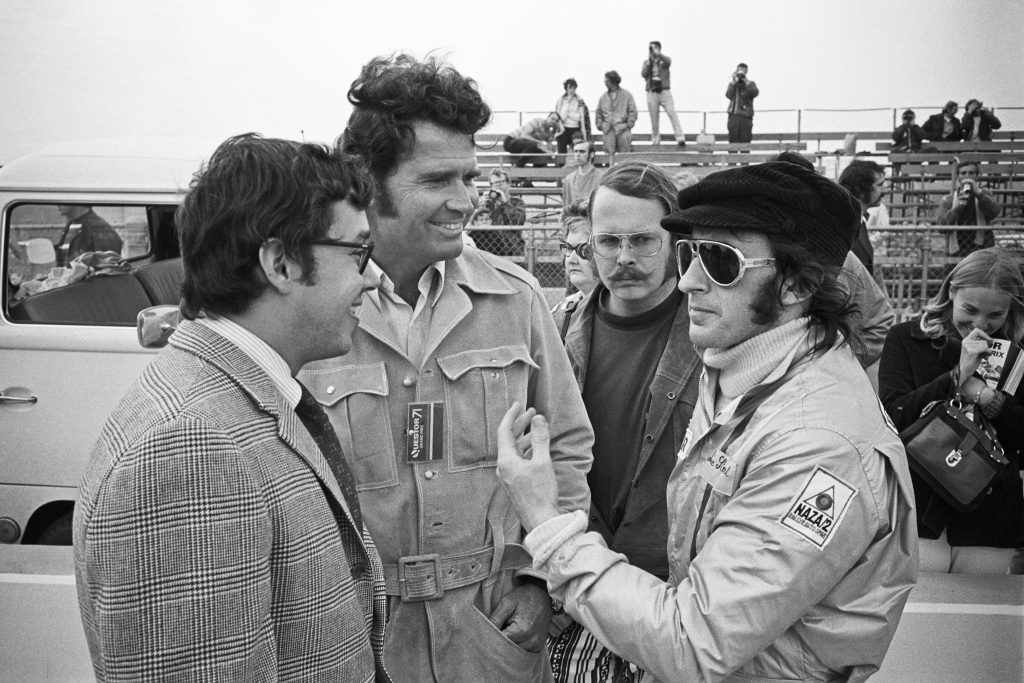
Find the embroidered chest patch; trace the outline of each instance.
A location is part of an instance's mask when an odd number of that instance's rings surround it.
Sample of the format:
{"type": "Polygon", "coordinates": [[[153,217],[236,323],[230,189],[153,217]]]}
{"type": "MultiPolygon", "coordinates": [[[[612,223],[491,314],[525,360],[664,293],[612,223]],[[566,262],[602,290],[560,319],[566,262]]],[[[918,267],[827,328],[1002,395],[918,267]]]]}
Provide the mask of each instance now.
{"type": "Polygon", "coordinates": [[[788,508],[787,512],[780,521],[782,525],[794,531],[822,549],[828,544],[842,520],[857,490],[826,470],[816,467],[788,508]]]}

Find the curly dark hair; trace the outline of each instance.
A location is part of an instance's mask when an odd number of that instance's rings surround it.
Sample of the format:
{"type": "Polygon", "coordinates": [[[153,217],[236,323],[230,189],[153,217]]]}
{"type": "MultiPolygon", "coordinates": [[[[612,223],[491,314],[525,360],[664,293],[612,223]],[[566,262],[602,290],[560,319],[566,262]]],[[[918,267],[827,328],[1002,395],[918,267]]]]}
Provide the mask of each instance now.
{"type": "Polygon", "coordinates": [[[491,110],[478,91],[477,83],[434,56],[421,61],[408,54],[401,53],[387,57],[376,57],[366,64],[348,91],[348,100],[353,106],[353,112],[336,144],[342,151],[363,158],[378,185],[397,167],[399,155],[410,150],[415,142],[414,123],[424,121],[463,133],[471,138],[491,120],[491,110]]]}
{"type": "Polygon", "coordinates": [[[847,190],[860,202],[867,203],[876,180],[876,174],[884,174],[884,170],[877,162],[866,160],[854,160],[843,170],[837,182],[847,190]]]}
{"type": "Polygon", "coordinates": [[[176,218],[184,269],[182,316],[191,320],[204,313],[219,315],[244,312],[268,285],[259,268],[259,248],[270,238],[280,239],[286,255],[303,266],[303,282],[315,283],[315,262],[310,241],[325,237],[330,229],[333,203],[348,199],[357,209],[365,209],[374,198],[373,183],[359,158],[342,154],[324,145],[306,144],[249,133],[224,140],[194,177],[176,218]]]}

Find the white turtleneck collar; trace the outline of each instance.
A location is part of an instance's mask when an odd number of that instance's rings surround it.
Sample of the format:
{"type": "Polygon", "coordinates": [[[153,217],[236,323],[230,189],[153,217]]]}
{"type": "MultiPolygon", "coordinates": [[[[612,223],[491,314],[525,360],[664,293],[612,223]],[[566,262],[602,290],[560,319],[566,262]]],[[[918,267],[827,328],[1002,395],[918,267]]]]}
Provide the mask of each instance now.
{"type": "Polygon", "coordinates": [[[787,370],[796,357],[806,354],[814,344],[814,335],[809,334],[811,318],[801,317],[764,332],[726,349],[705,349],[702,354],[704,364],[710,369],[717,370],[718,394],[715,399],[716,404],[723,400],[729,400],[742,395],[764,380],[781,367],[787,370]]]}

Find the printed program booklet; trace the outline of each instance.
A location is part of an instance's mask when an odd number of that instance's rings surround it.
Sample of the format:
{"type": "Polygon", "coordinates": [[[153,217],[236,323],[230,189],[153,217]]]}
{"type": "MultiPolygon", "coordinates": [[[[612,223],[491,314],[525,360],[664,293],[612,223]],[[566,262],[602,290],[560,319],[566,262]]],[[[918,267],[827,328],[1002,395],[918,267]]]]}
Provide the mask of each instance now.
{"type": "Polygon", "coordinates": [[[982,362],[977,371],[993,390],[1000,390],[1012,395],[1016,395],[1024,377],[1024,350],[1016,343],[1003,339],[993,339],[990,343],[989,355],[982,362]]]}

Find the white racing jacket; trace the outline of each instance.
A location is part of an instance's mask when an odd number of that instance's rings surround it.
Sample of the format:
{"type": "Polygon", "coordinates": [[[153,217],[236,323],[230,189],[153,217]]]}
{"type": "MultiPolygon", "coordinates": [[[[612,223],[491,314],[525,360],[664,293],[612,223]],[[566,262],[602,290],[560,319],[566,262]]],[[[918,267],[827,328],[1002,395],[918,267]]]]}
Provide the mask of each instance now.
{"type": "Polygon", "coordinates": [[[706,369],[691,426],[668,484],[670,580],[667,584],[626,563],[624,557],[608,550],[596,533],[578,534],[548,557],[539,549],[534,558],[548,573],[553,596],[614,651],[662,681],[731,680],[756,681],[861,681],[879,669],[917,574],[917,542],[912,491],[904,449],[849,347],[841,347],[809,358],[805,338],[774,372],[714,418],[712,400],[717,388],[718,371],[706,369]]]}

